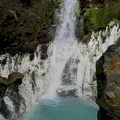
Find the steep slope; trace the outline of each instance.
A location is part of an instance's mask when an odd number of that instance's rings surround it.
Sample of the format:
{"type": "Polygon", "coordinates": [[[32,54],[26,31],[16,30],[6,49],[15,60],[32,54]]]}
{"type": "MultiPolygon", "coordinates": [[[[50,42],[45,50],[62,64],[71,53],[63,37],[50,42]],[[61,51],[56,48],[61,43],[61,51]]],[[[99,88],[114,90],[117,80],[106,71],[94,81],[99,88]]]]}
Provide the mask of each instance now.
{"type": "Polygon", "coordinates": [[[100,106],[100,109],[98,113],[98,119],[101,120],[120,120],[120,38],[117,43],[114,45],[110,46],[100,59],[97,62],[96,69],[97,69],[96,73],[97,79],[97,89],[98,91],[96,103],[100,106]]]}

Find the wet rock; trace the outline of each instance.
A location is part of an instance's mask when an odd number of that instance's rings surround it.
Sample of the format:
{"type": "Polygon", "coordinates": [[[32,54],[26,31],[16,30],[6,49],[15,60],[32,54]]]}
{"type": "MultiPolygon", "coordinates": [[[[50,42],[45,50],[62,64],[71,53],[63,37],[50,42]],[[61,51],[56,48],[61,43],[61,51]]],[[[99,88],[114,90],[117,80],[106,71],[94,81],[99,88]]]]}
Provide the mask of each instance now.
{"type": "Polygon", "coordinates": [[[4,94],[7,88],[7,86],[3,84],[0,84],[0,96],[1,98],[4,94]]]}
{"type": "Polygon", "coordinates": [[[110,46],[100,59],[97,61],[96,70],[97,70],[96,72],[98,88],[96,89],[98,90],[97,93],[98,93],[96,102],[100,107],[100,109],[98,113],[98,119],[101,120],[120,120],[120,38],[119,41],[114,45],[110,46]]]}
{"type": "Polygon", "coordinates": [[[44,60],[48,57],[47,53],[48,45],[46,44],[42,44],[41,49],[41,59],[44,60]]]}
{"type": "Polygon", "coordinates": [[[77,76],[78,64],[79,60],[74,59],[70,58],[67,62],[64,68],[62,75],[62,85],[75,85],[76,83],[77,76]]]}
{"type": "Polygon", "coordinates": [[[76,34],[77,38],[80,40],[82,40],[83,36],[84,38],[85,32],[85,27],[84,20],[84,16],[80,16],[80,17],[77,21],[76,34]]]}
{"type": "Polygon", "coordinates": [[[8,82],[11,83],[15,81],[22,80],[22,79],[24,76],[22,73],[18,72],[12,72],[12,73],[8,75],[8,82]]]}
{"type": "Polygon", "coordinates": [[[8,75],[8,79],[4,77],[0,76],[0,84],[8,85],[14,82],[17,82],[15,83],[19,82],[18,83],[21,82],[21,81],[24,76],[22,73],[18,72],[14,72],[8,75]]]}
{"type": "Polygon", "coordinates": [[[4,116],[5,119],[14,120],[25,111],[26,107],[25,101],[23,97],[19,94],[19,92],[18,88],[21,83],[22,83],[22,78],[25,76],[21,73],[17,72],[15,72],[11,73],[9,76],[8,74],[8,79],[0,76],[0,113],[3,117],[4,116]]]}
{"type": "Polygon", "coordinates": [[[8,79],[4,77],[0,76],[0,84],[8,85],[9,83],[8,84],[8,79]]]}
{"type": "Polygon", "coordinates": [[[78,91],[77,86],[73,85],[67,86],[68,85],[64,85],[60,87],[56,90],[56,91],[58,95],[63,97],[68,96],[78,97],[77,96],[77,89],[78,91]]]}
{"type": "Polygon", "coordinates": [[[6,57],[4,58],[1,60],[0,59],[0,64],[5,65],[6,64],[6,60],[7,58],[6,57]]]}
{"type": "Polygon", "coordinates": [[[26,107],[24,98],[20,95],[18,91],[18,87],[14,84],[13,84],[9,86],[6,91],[2,100],[1,109],[2,109],[1,114],[7,119],[13,120],[15,119],[25,111],[26,107]]]}

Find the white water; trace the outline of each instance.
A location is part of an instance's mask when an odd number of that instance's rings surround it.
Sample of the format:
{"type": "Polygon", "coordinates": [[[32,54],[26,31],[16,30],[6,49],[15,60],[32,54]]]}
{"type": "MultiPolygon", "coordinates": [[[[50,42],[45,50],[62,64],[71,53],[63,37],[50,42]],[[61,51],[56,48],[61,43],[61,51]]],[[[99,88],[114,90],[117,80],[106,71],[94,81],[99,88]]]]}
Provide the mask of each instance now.
{"type": "Polygon", "coordinates": [[[60,24],[58,24],[56,31],[55,38],[52,46],[49,46],[53,48],[51,59],[50,68],[49,75],[50,73],[50,79],[51,77],[50,83],[49,92],[47,96],[51,97],[55,97],[56,95],[56,90],[61,83],[62,73],[67,62],[74,52],[76,47],[77,42],[76,44],[75,29],[75,24],[76,20],[75,11],[75,5],[79,3],[78,2],[77,0],[64,0],[61,7],[60,14],[58,15],[57,13],[59,20],[60,24]]]}
{"type": "MultiPolygon", "coordinates": [[[[6,57],[6,64],[4,65],[3,66],[0,62],[0,75],[4,77],[7,77],[7,75],[14,71],[18,71],[24,74],[25,76],[23,80],[23,84],[19,87],[19,91],[21,95],[25,98],[26,102],[26,105],[29,106],[39,100],[43,95],[45,93],[49,96],[47,97],[52,97],[56,95],[56,89],[60,87],[61,83],[67,85],[72,81],[72,82],[78,90],[78,96],[82,98],[89,99],[93,98],[96,94],[96,82],[92,79],[95,78],[95,65],[97,60],[105,51],[109,45],[113,44],[117,41],[120,36],[120,28],[118,23],[116,26],[115,22],[113,22],[109,25],[110,31],[107,30],[108,28],[104,31],[97,32],[92,34],[90,41],[88,44],[77,43],[77,42],[75,34],[75,25],[76,21],[75,12],[75,5],[78,4],[78,0],[64,0],[64,1],[61,5],[61,10],[56,15],[58,20],[59,20],[57,25],[55,37],[54,41],[50,44],[47,46],[49,46],[47,54],[48,54],[48,58],[45,60],[40,59],[41,57],[41,45],[39,45],[34,53],[34,60],[30,61],[29,58],[30,54],[25,54],[21,56],[17,55],[13,57],[12,57],[8,54],[1,55],[0,58],[1,61],[5,59],[6,57]],[[104,43],[102,43],[102,38],[103,36],[107,36],[104,43]],[[32,77],[32,73],[34,73],[35,79],[35,84],[32,77]],[[67,81],[69,83],[63,83],[63,81],[67,81]],[[32,87],[34,84],[34,88],[32,87]],[[109,33],[110,35],[107,34],[109,33]]],[[[69,89],[68,87],[72,88],[72,86],[68,86],[67,89],[69,89]]],[[[64,88],[64,86],[61,87],[64,88]]]]}
{"type": "Polygon", "coordinates": [[[61,6],[61,10],[60,11],[57,15],[59,21],[57,27],[54,42],[50,45],[49,49],[53,50],[52,51],[52,55],[50,57],[50,62],[49,77],[50,85],[47,93],[45,97],[52,98],[56,96],[56,90],[63,91],[61,90],[66,91],[66,87],[68,91],[74,88],[78,89],[77,95],[82,98],[85,98],[94,100],[96,95],[96,85],[95,76],[96,62],[100,57],[106,50],[108,47],[116,42],[120,36],[120,33],[119,24],[116,25],[114,21],[110,23],[109,28],[111,28],[110,32],[107,27],[106,30],[95,33],[93,32],[89,43],[88,44],[78,43],[75,34],[75,25],[76,27],[75,21],[76,23],[75,8],[76,4],[79,4],[77,0],[64,0],[61,6]],[[105,42],[103,42],[103,37],[104,37],[106,36],[105,42]]]}

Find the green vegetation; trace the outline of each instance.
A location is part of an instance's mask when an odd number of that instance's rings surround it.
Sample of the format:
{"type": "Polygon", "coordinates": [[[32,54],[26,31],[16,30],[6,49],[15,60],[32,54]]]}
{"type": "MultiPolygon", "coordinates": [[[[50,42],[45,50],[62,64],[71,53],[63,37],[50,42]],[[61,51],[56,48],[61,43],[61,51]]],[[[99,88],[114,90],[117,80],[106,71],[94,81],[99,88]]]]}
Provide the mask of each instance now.
{"type": "Polygon", "coordinates": [[[31,76],[31,82],[35,82],[35,71],[32,71],[31,76]]]}
{"type": "Polygon", "coordinates": [[[86,21],[86,26],[89,32],[91,25],[93,28],[93,29],[97,31],[98,30],[100,30],[106,28],[106,27],[109,23],[111,21],[115,19],[120,20],[120,6],[119,8],[120,4],[120,1],[116,1],[118,2],[114,2],[109,5],[109,4],[101,8],[96,10],[93,8],[89,8],[85,9],[85,13],[84,14],[86,21]]]}
{"type": "Polygon", "coordinates": [[[15,63],[16,65],[18,61],[20,57],[20,55],[18,54],[16,54],[14,58],[15,63]]]}
{"type": "Polygon", "coordinates": [[[80,14],[81,12],[79,4],[76,4],[75,8],[75,12],[78,18],[79,16],[80,18],[80,14]]]}
{"type": "Polygon", "coordinates": [[[10,52],[12,53],[20,51],[21,52],[29,52],[33,51],[36,47],[37,44],[46,41],[48,42],[48,34],[49,28],[54,21],[54,11],[57,6],[55,0],[33,0],[35,1],[29,0],[0,0],[0,51],[10,52]]]}

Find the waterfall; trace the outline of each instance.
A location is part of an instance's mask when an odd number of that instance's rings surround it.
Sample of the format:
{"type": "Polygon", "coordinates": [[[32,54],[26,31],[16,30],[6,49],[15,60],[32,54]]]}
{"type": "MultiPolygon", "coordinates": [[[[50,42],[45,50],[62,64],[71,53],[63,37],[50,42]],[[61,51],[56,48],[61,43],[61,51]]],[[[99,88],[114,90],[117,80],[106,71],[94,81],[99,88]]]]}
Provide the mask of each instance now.
{"type": "Polygon", "coordinates": [[[11,73],[16,71],[23,73],[25,77],[23,79],[22,83],[19,88],[19,93],[25,98],[26,106],[31,106],[29,105],[36,103],[45,93],[47,97],[55,97],[58,93],[68,95],[72,94],[76,96],[77,95],[82,98],[89,99],[94,99],[94,96],[96,96],[96,91],[95,70],[95,66],[96,62],[99,58],[105,51],[108,47],[108,46],[113,44],[117,41],[120,36],[120,25],[113,21],[109,25],[105,30],[97,32],[93,32],[91,38],[88,43],[84,44],[81,42],[78,43],[75,34],[76,20],[76,16],[75,9],[77,4],[78,7],[79,2],[76,0],[62,0],[59,9],[56,13],[56,31],[54,41],[47,44],[48,48],[47,55],[48,56],[45,60],[41,59],[42,52],[42,45],[38,45],[38,46],[34,53],[34,59],[30,61],[30,54],[27,54],[11,56],[11,55],[7,53],[0,56],[0,76],[7,77],[11,73]],[[1,61],[7,61],[4,63],[3,65],[1,61]],[[70,90],[73,93],[69,93],[70,90]]]}
{"type": "Polygon", "coordinates": [[[93,31],[90,41],[89,40],[88,44],[84,44],[81,42],[78,43],[77,40],[75,33],[76,20],[76,16],[75,9],[76,5],[79,5],[79,2],[76,0],[63,0],[62,2],[61,0],[60,10],[56,13],[57,23],[55,36],[54,40],[49,47],[48,52],[48,56],[50,63],[49,71],[48,72],[46,76],[46,80],[47,78],[50,83],[48,90],[48,91],[45,96],[46,97],[47,95],[47,98],[52,98],[57,96],[57,94],[61,96],[78,96],[82,98],[85,98],[94,100],[96,95],[96,83],[95,78],[96,80],[95,73],[95,68],[96,62],[109,46],[117,41],[120,36],[119,29],[119,24],[116,25],[115,22],[111,22],[109,26],[112,30],[108,31],[108,27],[103,31],[98,32],[94,33],[93,31]],[[103,38],[105,38],[104,42],[103,38]]]}
{"type": "MultiPolygon", "coordinates": [[[[33,55],[33,59],[31,61],[30,57],[31,55],[27,53],[22,55],[16,54],[14,57],[7,53],[0,55],[0,76],[7,77],[10,73],[15,72],[20,72],[24,74],[24,79],[23,77],[22,83],[19,87],[19,94],[24,98],[27,107],[37,102],[42,97],[52,98],[56,98],[57,94],[62,96],[62,95],[80,96],[78,97],[88,99],[95,100],[96,93],[95,68],[96,62],[100,57],[104,53],[108,47],[116,42],[120,36],[120,24],[115,21],[111,22],[106,29],[98,32],[92,32],[91,39],[85,43],[79,42],[78,44],[75,32],[76,23],[76,19],[75,7],[80,3],[76,0],[62,0],[60,6],[60,7],[56,14],[56,31],[54,40],[50,43],[48,43],[44,46],[45,45],[38,45],[33,55]],[[47,58],[43,60],[42,57],[43,53],[42,52],[44,48],[49,47],[45,55],[47,58]]],[[[3,100],[6,105],[8,109],[12,106],[14,108],[15,101],[9,101],[10,97],[6,94],[3,98],[3,100]]],[[[22,104],[21,105],[20,111],[24,110],[22,104]]],[[[10,110],[10,112],[13,113],[14,109],[10,110]]]]}
{"type": "MultiPolygon", "coordinates": [[[[56,13],[56,27],[55,38],[51,43],[47,43],[44,47],[44,45],[38,45],[33,55],[33,60],[30,59],[30,54],[27,53],[22,55],[16,54],[14,57],[7,53],[0,55],[0,76],[7,77],[10,73],[15,72],[20,72],[24,74],[24,79],[23,77],[22,83],[19,87],[19,93],[25,100],[27,107],[37,102],[41,97],[46,98],[56,98],[57,94],[61,96],[78,96],[81,98],[92,100],[95,100],[96,92],[96,83],[95,78],[96,80],[95,73],[96,69],[95,68],[96,62],[100,57],[104,53],[108,47],[116,42],[120,36],[120,24],[115,21],[111,22],[106,29],[98,32],[92,32],[91,39],[85,43],[79,42],[78,44],[75,32],[76,23],[77,19],[75,11],[76,5],[78,6],[79,2],[76,0],[62,0],[59,9],[56,13]],[[43,53],[42,52],[44,48],[49,47],[45,55],[47,58],[43,60],[42,57],[43,53]]],[[[11,100],[10,102],[10,96],[6,95],[2,99],[13,116],[14,117],[18,117],[12,113],[17,111],[13,108],[15,108],[15,101],[11,100]]],[[[24,112],[22,103],[19,109],[20,113],[24,112]]],[[[81,31],[78,32],[82,33],[81,31]]]]}
{"type": "Polygon", "coordinates": [[[63,0],[65,1],[61,1],[61,9],[59,13],[57,13],[57,19],[59,23],[58,24],[56,28],[55,38],[53,43],[52,45],[53,49],[51,58],[50,62],[51,61],[49,74],[50,74],[50,81],[49,98],[50,96],[52,97],[56,95],[56,90],[60,85],[62,81],[61,82],[62,76],[62,74],[67,63],[67,62],[70,58],[74,52],[76,48],[77,43],[75,33],[75,22],[76,24],[75,8],[76,4],[79,4],[77,0],[63,0]]]}

